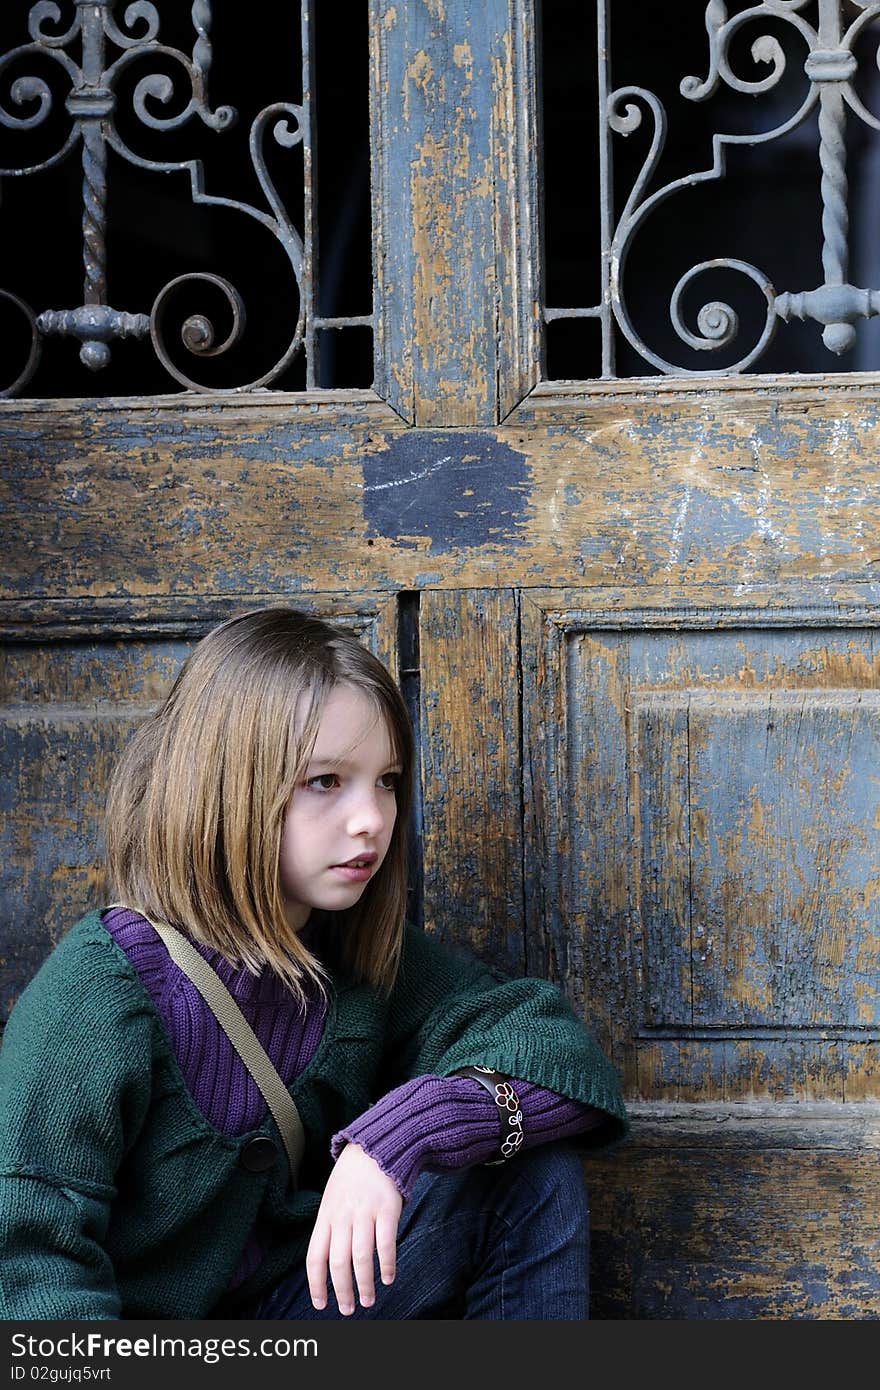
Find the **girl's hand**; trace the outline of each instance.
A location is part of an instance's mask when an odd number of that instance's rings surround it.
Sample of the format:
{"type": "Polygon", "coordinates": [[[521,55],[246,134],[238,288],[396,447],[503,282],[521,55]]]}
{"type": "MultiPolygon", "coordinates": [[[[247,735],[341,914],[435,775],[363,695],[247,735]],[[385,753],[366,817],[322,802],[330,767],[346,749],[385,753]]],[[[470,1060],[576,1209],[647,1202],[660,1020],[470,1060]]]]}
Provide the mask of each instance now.
{"type": "Polygon", "coordinates": [[[325,1188],[307,1253],[306,1268],[310,1293],[314,1307],[320,1310],[326,1306],[328,1265],[340,1312],[345,1316],[353,1313],[355,1305],[352,1276],[354,1270],[361,1306],[368,1307],[374,1303],[374,1251],[378,1252],[382,1284],[393,1283],[396,1270],[396,1241],[402,1198],[395,1184],[358,1144],[348,1143],[336,1161],[325,1188]]]}

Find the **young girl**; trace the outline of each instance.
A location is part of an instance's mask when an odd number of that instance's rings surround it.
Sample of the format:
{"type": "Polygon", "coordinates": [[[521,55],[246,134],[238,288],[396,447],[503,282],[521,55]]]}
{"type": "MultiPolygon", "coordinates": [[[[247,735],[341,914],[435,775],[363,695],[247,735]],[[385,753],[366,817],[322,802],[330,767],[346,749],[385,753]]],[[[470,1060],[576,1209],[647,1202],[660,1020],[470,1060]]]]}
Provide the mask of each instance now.
{"type": "Polygon", "coordinates": [[[237,617],[212,631],[196,647],[162,706],[134,735],[112,780],[107,813],[108,864],[119,905],[90,912],[71,929],[18,1000],[0,1054],[0,1312],[5,1319],[427,1317],[578,1319],[587,1317],[587,1216],[581,1162],[562,1139],[603,1144],[626,1133],[626,1118],[615,1073],[556,988],[539,979],[512,979],[447,952],[404,922],[406,834],[413,770],[413,738],[403,700],[385,668],[349,633],[292,609],[274,608],[237,617]],[[306,1139],[295,1178],[262,1095],[197,988],[173,961],[152,923],[177,925],[222,978],[294,1098],[306,1139]]]}

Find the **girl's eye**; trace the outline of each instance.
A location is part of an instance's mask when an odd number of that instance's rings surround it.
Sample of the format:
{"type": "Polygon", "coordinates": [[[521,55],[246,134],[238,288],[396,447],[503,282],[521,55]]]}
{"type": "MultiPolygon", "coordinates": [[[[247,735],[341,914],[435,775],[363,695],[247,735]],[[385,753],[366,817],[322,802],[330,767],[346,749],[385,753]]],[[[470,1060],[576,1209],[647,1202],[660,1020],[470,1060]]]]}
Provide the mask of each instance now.
{"type": "Polygon", "coordinates": [[[326,773],[314,777],[307,780],[306,786],[312,789],[320,791],[329,791],[335,788],[338,784],[338,778],[336,774],[326,773]]]}
{"type": "Polygon", "coordinates": [[[380,786],[385,790],[396,791],[399,785],[400,778],[400,774],[396,772],[389,772],[382,775],[379,779],[380,786]]]}

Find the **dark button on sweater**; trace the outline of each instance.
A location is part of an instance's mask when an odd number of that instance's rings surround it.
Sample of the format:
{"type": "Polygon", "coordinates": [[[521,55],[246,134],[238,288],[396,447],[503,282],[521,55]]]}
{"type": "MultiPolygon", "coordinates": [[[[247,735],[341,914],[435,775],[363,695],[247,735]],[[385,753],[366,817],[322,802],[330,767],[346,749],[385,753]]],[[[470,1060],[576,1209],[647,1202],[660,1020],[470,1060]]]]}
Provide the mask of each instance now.
{"type": "Polygon", "coordinates": [[[278,1150],[274,1141],[267,1136],[260,1136],[252,1139],[243,1147],[239,1159],[241,1166],[247,1170],[256,1173],[265,1171],[273,1166],[278,1156],[278,1150]]]}

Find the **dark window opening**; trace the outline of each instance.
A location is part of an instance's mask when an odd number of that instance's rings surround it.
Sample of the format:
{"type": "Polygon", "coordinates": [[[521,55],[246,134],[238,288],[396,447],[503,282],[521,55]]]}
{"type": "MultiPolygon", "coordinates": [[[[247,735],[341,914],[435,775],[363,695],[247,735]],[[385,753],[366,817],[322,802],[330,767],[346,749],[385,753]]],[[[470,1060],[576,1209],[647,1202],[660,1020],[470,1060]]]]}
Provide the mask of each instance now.
{"type": "MultiPolygon", "coordinates": [[[[299,271],[298,237],[309,247],[303,142],[294,139],[299,123],[287,106],[304,103],[300,6],[280,6],[265,17],[229,0],[217,0],[208,26],[207,109],[236,108],[235,125],[215,130],[196,113],[175,129],[155,130],[142,116],[166,122],[185,111],[194,91],[186,64],[154,48],[132,56],[104,35],[106,86],[112,93],[105,171],[93,158],[85,171],[81,139],[60,162],[27,175],[0,177],[0,292],[0,392],[25,370],[32,339],[27,309],[38,319],[40,355],[32,377],[14,394],[34,397],[121,396],[176,393],[191,384],[207,390],[369,387],[373,381],[371,208],[370,203],[368,6],[361,0],[339,0],[331,7],[312,4],[312,138],[314,303],[309,331],[296,338],[297,323],[308,304],[308,274],[299,271]],[[120,335],[62,333],[38,317],[48,311],[71,311],[86,303],[85,279],[95,287],[91,300],[133,317],[120,335]],[[112,145],[116,139],[137,158],[161,165],[201,162],[203,201],[193,200],[191,168],[143,168],[112,145]],[[320,329],[322,318],[361,320],[354,325],[320,329]],[[93,359],[108,359],[95,371],[79,359],[85,344],[93,359]],[[278,104],[262,121],[262,138],[254,133],[258,114],[278,104]],[[148,320],[155,304],[153,329],[160,343],[155,348],[148,320]],[[91,247],[84,267],[84,235],[91,247]]],[[[0,169],[22,169],[42,164],[62,149],[93,91],[66,104],[76,82],[69,69],[83,63],[81,38],[51,47],[80,20],[81,8],[60,0],[58,21],[44,18],[36,46],[28,30],[33,0],[9,0],[0,13],[0,56],[24,45],[26,51],[0,67],[0,109],[19,124],[51,99],[49,114],[26,129],[0,124],[0,169]]],[[[190,7],[157,0],[158,30],[153,41],[192,60],[198,38],[190,7]]],[[[125,22],[125,5],[106,7],[124,39],[149,40],[148,19],[125,22]]]]}
{"type": "MultiPolygon", "coordinates": [[[[540,32],[543,174],[544,282],[546,375],[552,379],[642,376],[667,369],[645,355],[642,346],[679,374],[749,370],[772,373],[847,372],[880,368],[880,320],[856,313],[837,331],[836,344],[852,342],[839,354],[822,343],[826,318],[800,318],[788,299],[835,281],[823,263],[823,240],[843,251],[844,282],[866,291],[880,289],[880,254],[875,234],[880,132],[846,104],[840,128],[845,152],[829,173],[827,144],[820,163],[819,111],[824,89],[814,57],[813,80],[808,72],[811,50],[822,49],[799,24],[818,27],[819,3],[801,5],[787,17],[738,0],[721,7],[698,0],[680,0],[676,5],[542,0],[540,32]],[[661,104],[668,123],[664,149],[636,204],[639,209],[662,187],[687,179],[619,237],[621,302],[614,313],[616,289],[608,266],[627,203],[647,160],[655,128],[649,101],[632,93],[622,94],[612,110],[631,129],[604,131],[608,161],[603,237],[599,55],[604,13],[610,68],[607,91],[641,87],[661,104]],[[704,101],[689,100],[680,89],[684,78],[706,79],[710,69],[710,11],[731,23],[724,53],[735,79],[768,85],[763,92],[740,92],[722,79],[704,101]],[[712,170],[717,133],[753,138],[785,124],[813,93],[814,103],[803,121],[777,138],[760,143],[725,144],[726,174],[718,179],[688,177],[712,170]],[[735,311],[737,328],[727,345],[711,350],[690,345],[686,337],[718,342],[733,322],[725,307],[735,311]],[[679,281],[681,334],[672,322],[672,299],[679,281]],[[752,360],[745,362],[770,325],[776,330],[752,360]],[[729,264],[694,272],[696,266],[719,259],[729,264]],[[747,9],[754,14],[739,27],[733,21],[747,9]]],[[[872,116],[880,118],[879,26],[871,21],[851,40],[849,30],[864,8],[841,3],[837,74],[845,75],[849,47],[859,67],[845,79],[872,116]]]]}

